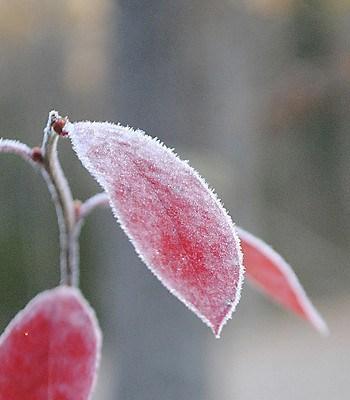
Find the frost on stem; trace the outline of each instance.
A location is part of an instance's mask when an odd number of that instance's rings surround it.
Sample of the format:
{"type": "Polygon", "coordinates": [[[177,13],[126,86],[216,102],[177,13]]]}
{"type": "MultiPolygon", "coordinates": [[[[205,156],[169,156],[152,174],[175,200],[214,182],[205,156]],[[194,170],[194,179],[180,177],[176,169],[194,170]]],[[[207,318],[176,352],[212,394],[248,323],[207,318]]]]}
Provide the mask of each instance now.
{"type": "Polygon", "coordinates": [[[100,207],[105,207],[109,205],[109,200],[107,194],[103,192],[95,195],[86,200],[85,202],[80,204],[78,216],[77,218],[81,220],[85,219],[95,208],[100,207]]]}
{"type": "Polygon", "coordinates": [[[75,150],[83,164],[102,186],[109,197],[114,213],[143,261],[168,289],[211,327],[216,336],[219,336],[222,327],[234,310],[239,300],[243,276],[242,258],[238,238],[231,219],[217,197],[200,176],[185,162],[180,160],[173,152],[158,141],[140,131],[108,123],[81,122],[69,125],[67,129],[75,150]]]}
{"type": "Polygon", "coordinates": [[[78,263],[79,259],[78,254],[78,232],[75,228],[76,223],[75,214],[75,209],[71,191],[60,164],[57,154],[57,142],[59,136],[65,136],[67,133],[65,129],[68,119],[60,117],[56,111],[50,111],[47,124],[44,130],[44,136],[41,147],[30,148],[26,145],[17,141],[12,140],[0,139],[0,153],[6,153],[18,155],[33,166],[38,168],[41,172],[46,182],[56,209],[60,233],[60,255],[61,283],[74,286],[78,284],[78,263]]]}
{"type": "Polygon", "coordinates": [[[64,128],[68,120],[63,118],[55,111],[50,111],[47,124],[44,130],[44,137],[41,150],[43,156],[44,178],[46,179],[56,210],[60,233],[60,255],[61,283],[74,286],[78,286],[79,268],[78,239],[75,228],[76,223],[75,214],[75,207],[70,187],[62,169],[57,154],[57,143],[59,135],[65,136],[65,132],[64,128]]]}
{"type": "Polygon", "coordinates": [[[5,153],[17,155],[19,156],[26,161],[34,165],[32,157],[32,150],[26,145],[18,141],[0,138],[0,153],[5,153]]]}

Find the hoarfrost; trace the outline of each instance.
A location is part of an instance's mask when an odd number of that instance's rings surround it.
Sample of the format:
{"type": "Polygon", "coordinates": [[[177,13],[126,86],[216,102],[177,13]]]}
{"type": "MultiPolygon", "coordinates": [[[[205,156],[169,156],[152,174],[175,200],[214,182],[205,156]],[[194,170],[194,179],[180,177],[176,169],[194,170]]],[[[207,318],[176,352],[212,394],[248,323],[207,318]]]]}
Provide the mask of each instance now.
{"type": "Polygon", "coordinates": [[[231,315],[239,301],[243,275],[242,257],[238,237],[231,219],[217,197],[195,170],[157,139],[152,138],[141,131],[109,123],[87,122],[70,123],[67,129],[75,150],[82,163],[101,185],[108,195],[115,215],[134,246],[137,252],[148,267],[169,290],[211,327],[215,335],[219,337],[222,326],[231,315]]]}

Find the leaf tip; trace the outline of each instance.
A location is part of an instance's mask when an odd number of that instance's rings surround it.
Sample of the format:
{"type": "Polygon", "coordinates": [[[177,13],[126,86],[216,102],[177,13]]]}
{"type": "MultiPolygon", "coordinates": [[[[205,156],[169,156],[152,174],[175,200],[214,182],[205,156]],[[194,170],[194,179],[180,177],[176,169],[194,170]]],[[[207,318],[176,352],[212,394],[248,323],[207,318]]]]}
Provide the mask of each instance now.
{"type": "Polygon", "coordinates": [[[316,308],[311,302],[305,294],[304,303],[304,304],[306,311],[307,316],[311,324],[322,336],[327,337],[330,335],[330,331],[328,326],[326,322],[316,308]]]}

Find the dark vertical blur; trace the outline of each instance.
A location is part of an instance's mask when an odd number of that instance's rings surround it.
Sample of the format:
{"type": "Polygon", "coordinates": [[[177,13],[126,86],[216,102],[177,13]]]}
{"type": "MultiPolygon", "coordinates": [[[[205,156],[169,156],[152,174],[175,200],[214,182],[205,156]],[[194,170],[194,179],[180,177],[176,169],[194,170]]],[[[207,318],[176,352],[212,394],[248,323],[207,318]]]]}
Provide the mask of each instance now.
{"type": "MultiPolygon", "coordinates": [[[[205,369],[203,368],[204,338],[207,332],[201,328],[183,306],[166,291],[136,256],[124,238],[120,238],[126,245],[119,248],[118,255],[119,262],[115,273],[116,289],[115,293],[117,318],[116,341],[118,348],[115,359],[120,365],[117,393],[117,398],[153,400],[158,399],[203,399],[206,389],[205,369]]],[[[119,48],[114,48],[116,53],[114,76],[112,84],[115,89],[115,118],[126,124],[142,128],[172,145],[186,141],[186,137],[182,136],[185,128],[183,122],[189,112],[184,109],[181,91],[187,91],[189,96],[185,103],[191,103],[191,110],[196,109],[197,103],[201,101],[197,90],[192,90],[196,83],[194,79],[185,76],[189,65],[181,56],[181,34],[186,18],[190,18],[196,10],[185,1],[153,1],[125,0],[118,3],[119,22],[116,35],[119,39],[119,48]]],[[[205,113],[205,105],[202,101],[202,109],[205,113]]]]}

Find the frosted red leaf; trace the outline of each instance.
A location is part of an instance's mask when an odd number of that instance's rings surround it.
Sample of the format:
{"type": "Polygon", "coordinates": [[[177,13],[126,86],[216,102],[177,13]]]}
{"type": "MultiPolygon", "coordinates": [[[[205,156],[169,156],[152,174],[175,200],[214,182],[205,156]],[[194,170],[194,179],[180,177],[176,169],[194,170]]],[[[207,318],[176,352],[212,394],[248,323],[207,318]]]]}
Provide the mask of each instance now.
{"type": "Polygon", "coordinates": [[[239,300],[243,276],[242,260],[238,238],[231,219],[214,193],[210,190],[205,182],[186,162],[179,159],[174,152],[155,139],[140,131],[109,123],[78,122],[69,125],[67,129],[75,150],[82,163],[101,185],[108,195],[115,215],[143,261],[166,287],[211,327],[217,338],[223,326],[234,310],[239,300]]]}
{"type": "Polygon", "coordinates": [[[324,334],[328,333],[327,325],[315,308],[307,296],[294,272],[289,264],[277,253],[268,245],[258,238],[247,232],[241,228],[237,228],[241,242],[247,279],[257,286],[263,292],[278,303],[311,323],[320,333],[324,334]]]}
{"type": "Polygon", "coordinates": [[[83,298],[79,290],[62,286],[39,294],[14,318],[0,338],[0,400],[85,400],[90,398],[95,379],[100,350],[101,338],[100,331],[92,309],[83,298]]]}

